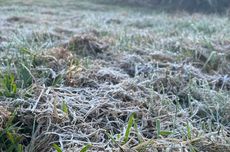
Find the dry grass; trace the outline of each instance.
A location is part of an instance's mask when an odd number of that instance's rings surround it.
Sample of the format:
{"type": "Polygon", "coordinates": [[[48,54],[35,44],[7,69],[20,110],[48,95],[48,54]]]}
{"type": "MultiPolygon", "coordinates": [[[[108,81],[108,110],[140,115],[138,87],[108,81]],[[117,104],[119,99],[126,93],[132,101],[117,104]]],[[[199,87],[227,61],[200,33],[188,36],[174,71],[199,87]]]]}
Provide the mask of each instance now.
{"type": "MultiPolygon", "coordinates": [[[[185,13],[177,14],[156,13],[141,8],[119,7],[109,5],[93,4],[89,1],[76,3],[75,1],[57,2],[50,1],[45,4],[41,1],[33,2],[35,6],[18,1],[9,6],[7,2],[3,3],[4,7],[0,8],[5,14],[0,16],[3,21],[0,27],[5,29],[0,37],[8,37],[4,41],[0,41],[1,51],[0,104],[0,126],[5,131],[10,126],[14,127],[8,131],[8,135],[0,131],[0,144],[6,144],[3,146],[16,145],[15,150],[20,152],[20,145],[24,151],[40,152],[45,151],[55,151],[54,144],[58,145],[63,151],[79,151],[85,146],[90,144],[88,151],[199,151],[228,152],[230,147],[230,112],[229,41],[228,17],[222,16],[195,14],[191,16],[185,13]],[[23,23],[9,22],[9,18],[13,18],[16,7],[20,16],[28,16],[27,10],[31,7],[38,8],[29,13],[31,18],[40,18],[37,22],[46,23],[38,27],[36,23],[23,23]],[[21,140],[15,141],[10,140],[9,134],[21,140]]],[[[3,147],[0,151],[6,151],[3,147]]]]}

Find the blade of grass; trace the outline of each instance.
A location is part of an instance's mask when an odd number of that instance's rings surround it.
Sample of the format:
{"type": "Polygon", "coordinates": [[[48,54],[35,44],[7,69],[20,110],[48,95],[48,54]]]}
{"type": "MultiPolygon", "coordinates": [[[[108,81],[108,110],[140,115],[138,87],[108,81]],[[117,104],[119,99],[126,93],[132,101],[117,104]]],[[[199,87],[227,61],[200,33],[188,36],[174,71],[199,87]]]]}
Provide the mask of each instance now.
{"type": "Polygon", "coordinates": [[[160,136],[160,130],[161,132],[160,127],[160,120],[158,119],[157,118],[156,122],[157,136],[158,139],[160,136]]]}
{"type": "Polygon", "coordinates": [[[61,148],[56,144],[53,144],[52,147],[58,152],[62,152],[61,148]]]}
{"type": "Polygon", "coordinates": [[[190,141],[192,139],[191,134],[191,128],[189,122],[187,120],[187,127],[186,125],[187,131],[187,137],[190,141]]]}
{"type": "Polygon", "coordinates": [[[122,145],[126,144],[128,141],[132,126],[134,122],[135,118],[133,117],[135,117],[135,113],[132,113],[130,117],[129,116],[128,125],[126,129],[124,139],[122,143],[122,145]]]}
{"type": "Polygon", "coordinates": [[[90,144],[88,144],[84,146],[80,151],[80,152],[84,152],[88,151],[91,146],[92,148],[92,145],[90,144]]]}

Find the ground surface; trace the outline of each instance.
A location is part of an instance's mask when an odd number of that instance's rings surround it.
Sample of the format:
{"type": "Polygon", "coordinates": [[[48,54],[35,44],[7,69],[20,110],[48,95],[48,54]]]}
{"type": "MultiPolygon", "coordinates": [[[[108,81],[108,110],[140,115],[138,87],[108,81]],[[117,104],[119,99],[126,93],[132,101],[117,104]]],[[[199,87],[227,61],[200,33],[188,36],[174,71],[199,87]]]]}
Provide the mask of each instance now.
{"type": "Polygon", "coordinates": [[[135,7],[119,6],[79,0],[51,1],[40,0],[23,2],[16,1],[0,1],[0,53],[1,57],[0,108],[1,127],[0,138],[0,151],[8,150],[37,152],[46,151],[54,151],[60,149],[64,151],[123,151],[214,151],[230,152],[230,147],[230,48],[230,21],[228,16],[194,14],[190,15],[183,12],[173,14],[161,13],[148,9],[135,7]]]}

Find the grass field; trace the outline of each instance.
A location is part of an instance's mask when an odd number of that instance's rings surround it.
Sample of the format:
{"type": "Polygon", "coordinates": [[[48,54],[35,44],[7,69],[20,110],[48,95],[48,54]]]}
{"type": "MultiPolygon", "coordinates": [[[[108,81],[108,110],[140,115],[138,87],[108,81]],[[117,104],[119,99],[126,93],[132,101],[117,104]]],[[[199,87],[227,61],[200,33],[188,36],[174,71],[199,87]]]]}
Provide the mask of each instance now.
{"type": "Polygon", "coordinates": [[[28,1],[16,0],[5,1],[0,0],[0,123],[0,151],[24,151],[28,152],[69,151],[97,151],[146,152],[164,151],[173,152],[185,151],[192,152],[230,152],[230,146],[230,19],[228,15],[189,13],[183,12],[165,13],[147,8],[124,5],[117,5],[91,1],[69,0],[32,0],[28,1]]]}

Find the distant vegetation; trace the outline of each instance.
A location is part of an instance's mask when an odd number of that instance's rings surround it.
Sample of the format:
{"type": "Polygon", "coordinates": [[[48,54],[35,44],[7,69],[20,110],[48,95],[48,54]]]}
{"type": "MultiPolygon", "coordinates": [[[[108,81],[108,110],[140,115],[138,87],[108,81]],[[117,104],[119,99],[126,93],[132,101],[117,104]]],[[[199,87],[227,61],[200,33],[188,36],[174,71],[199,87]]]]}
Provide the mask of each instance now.
{"type": "Polygon", "coordinates": [[[135,4],[148,6],[162,8],[160,9],[173,10],[181,10],[194,11],[213,12],[224,12],[229,9],[230,5],[230,1],[228,0],[141,0],[143,1],[137,0],[114,0],[114,2],[119,2],[119,3],[123,2],[131,4],[135,4]]]}

